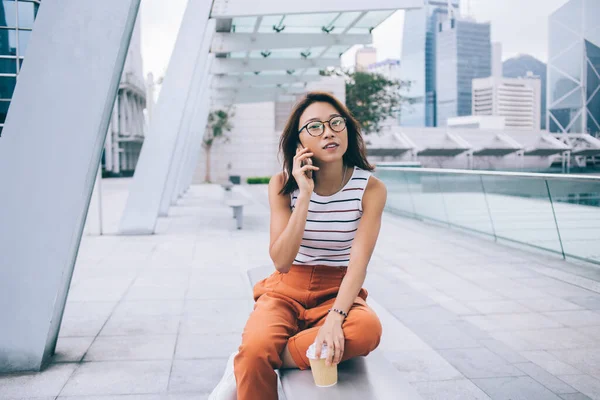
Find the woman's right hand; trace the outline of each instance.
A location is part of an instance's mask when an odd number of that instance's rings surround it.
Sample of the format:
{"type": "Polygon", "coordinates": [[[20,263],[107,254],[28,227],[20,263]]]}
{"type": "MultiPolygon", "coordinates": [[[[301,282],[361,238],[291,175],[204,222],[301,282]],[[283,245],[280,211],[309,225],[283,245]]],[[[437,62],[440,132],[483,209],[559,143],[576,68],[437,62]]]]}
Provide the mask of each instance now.
{"type": "Polygon", "coordinates": [[[312,171],[317,171],[320,169],[313,165],[310,158],[313,154],[306,148],[297,148],[296,153],[293,159],[293,165],[292,174],[296,181],[297,182],[300,193],[305,194],[310,196],[314,189],[314,181],[312,178],[312,171]],[[304,160],[305,165],[302,164],[304,160]]]}

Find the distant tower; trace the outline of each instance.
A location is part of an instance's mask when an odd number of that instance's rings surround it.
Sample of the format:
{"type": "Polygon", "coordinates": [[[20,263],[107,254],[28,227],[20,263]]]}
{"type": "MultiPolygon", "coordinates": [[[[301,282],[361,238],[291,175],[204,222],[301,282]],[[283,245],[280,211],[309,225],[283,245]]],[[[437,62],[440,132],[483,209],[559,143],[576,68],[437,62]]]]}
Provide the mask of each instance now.
{"type": "Polygon", "coordinates": [[[436,71],[437,67],[436,54],[436,33],[439,21],[448,18],[448,3],[450,4],[454,14],[457,15],[459,10],[459,0],[452,0],[448,2],[436,0],[425,0],[422,8],[409,10],[405,12],[401,61],[401,80],[412,82],[409,88],[405,89],[402,94],[411,100],[411,104],[404,104],[401,111],[401,125],[408,126],[436,126],[436,71]]]}
{"type": "Polygon", "coordinates": [[[376,48],[372,47],[364,47],[357,50],[355,57],[355,67],[356,71],[364,72],[368,70],[368,67],[372,64],[376,63],[377,59],[377,53],[376,48]]]}
{"type": "Polygon", "coordinates": [[[472,79],[488,77],[492,74],[491,60],[490,23],[478,23],[469,18],[451,18],[439,24],[436,40],[437,45],[436,58],[438,64],[436,81],[437,85],[436,109],[438,126],[446,126],[447,118],[471,115],[472,79]]]}

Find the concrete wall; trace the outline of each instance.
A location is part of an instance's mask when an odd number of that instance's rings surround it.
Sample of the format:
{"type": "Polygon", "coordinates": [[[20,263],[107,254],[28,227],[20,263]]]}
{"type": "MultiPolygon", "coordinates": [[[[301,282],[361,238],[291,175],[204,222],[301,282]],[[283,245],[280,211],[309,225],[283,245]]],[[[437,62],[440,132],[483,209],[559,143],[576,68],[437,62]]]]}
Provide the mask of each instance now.
{"type": "MultiPolygon", "coordinates": [[[[240,104],[234,106],[235,116],[232,121],[233,127],[232,131],[228,133],[230,139],[228,143],[218,142],[213,145],[211,153],[211,172],[210,177],[212,182],[223,182],[227,180],[229,175],[241,175],[243,180],[250,176],[268,176],[272,175],[280,170],[277,157],[279,134],[275,129],[275,108],[273,102],[260,103],[240,104]]],[[[193,183],[201,183],[205,182],[206,162],[205,149],[196,168],[193,183]]]]}

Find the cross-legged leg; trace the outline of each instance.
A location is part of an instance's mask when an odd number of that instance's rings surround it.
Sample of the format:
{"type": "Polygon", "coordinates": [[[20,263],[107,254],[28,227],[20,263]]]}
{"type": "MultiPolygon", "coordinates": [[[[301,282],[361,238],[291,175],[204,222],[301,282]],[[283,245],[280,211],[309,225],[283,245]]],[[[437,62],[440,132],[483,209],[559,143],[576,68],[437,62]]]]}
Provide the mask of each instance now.
{"type": "MultiPolygon", "coordinates": [[[[345,346],[342,361],[359,356],[365,356],[375,349],[379,344],[382,332],[382,328],[379,319],[375,313],[366,303],[362,298],[357,298],[342,325],[345,339],[345,346]]],[[[287,344],[287,348],[298,368],[303,369],[309,368],[310,364],[306,356],[306,352],[309,346],[315,341],[318,331],[324,322],[325,317],[321,317],[312,327],[302,331],[289,339],[287,344]]],[[[323,308],[329,308],[329,305],[323,308]]]]}
{"type": "Polygon", "coordinates": [[[292,300],[287,300],[276,294],[268,293],[262,295],[257,299],[254,310],[251,314],[247,322],[242,335],[242,343],[234,360],[234,368],[237,386],[237,400],[274,400],[278,399],[277,390],[277,376],[275,370],[282,366],[281,354],[289,338],[297,332],[298,311],[292,300]]]}

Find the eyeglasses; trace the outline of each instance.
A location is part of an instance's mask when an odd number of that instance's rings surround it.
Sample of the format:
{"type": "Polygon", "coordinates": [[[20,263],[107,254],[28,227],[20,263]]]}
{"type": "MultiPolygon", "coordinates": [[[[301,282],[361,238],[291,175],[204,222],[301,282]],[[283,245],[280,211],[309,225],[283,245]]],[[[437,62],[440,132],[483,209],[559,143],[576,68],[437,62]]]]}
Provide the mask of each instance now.
{"type": "Polygon", "coordinates": [[[337,132],[343,131],[346,127],[346,118],[339,116],[333,116],[330,120],[326,121],[313,121],[309,122],[301,128],[298,132],[299,135],[305,128],[309,134],[314,137],[320,136],[324,133],[325,129],[325,123],[328,123],[332,131],[337,132]]]}

